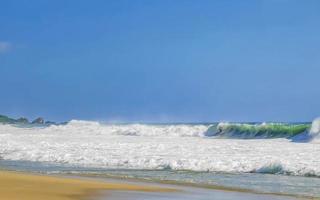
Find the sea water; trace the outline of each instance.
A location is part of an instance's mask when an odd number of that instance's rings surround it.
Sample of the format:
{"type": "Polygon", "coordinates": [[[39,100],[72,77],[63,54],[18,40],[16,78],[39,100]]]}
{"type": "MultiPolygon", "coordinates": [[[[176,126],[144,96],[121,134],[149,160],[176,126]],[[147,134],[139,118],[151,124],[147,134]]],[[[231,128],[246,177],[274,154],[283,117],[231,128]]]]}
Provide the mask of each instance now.
{"type": "Polygon", "coordinates": [[[25,127],[18,125],[0,124],[0,166],[13,169],[37,171],[49,173],[64,173],[91,174],[101,176],[127,177],[158,181],[174,181],[178,183],[192,183],[198,185],[212,186],[217,185],[239,188],[250,189],[261,192],[281,193],[320,197],[320,155],[319,132],[319,120],[315,120],[312,124],[306,123],[289,124],[285,123],[222,123],[200,124],[106,124],[95,122],[73,120],[66,124],[37,127],[25,127]]]}

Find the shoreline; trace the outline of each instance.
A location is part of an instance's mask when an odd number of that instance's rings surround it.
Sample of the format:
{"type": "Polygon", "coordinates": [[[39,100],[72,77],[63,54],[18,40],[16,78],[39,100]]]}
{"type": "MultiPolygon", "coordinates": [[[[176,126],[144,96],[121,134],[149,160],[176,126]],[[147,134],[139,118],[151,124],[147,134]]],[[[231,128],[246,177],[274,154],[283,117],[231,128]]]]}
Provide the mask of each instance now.
{"type": "Polygon", "coordinates": [[[44,199],[51,200],[64,200],[87,199],[93,199],[99,196],[99,193],[106,191],[128,191],[151,192],[172,192],[176,190],[161,187],[143,186],[108,182],[96,180],[85,180],[80,178],[76,178],[45,175],[32,173],[9,171],[1,169],[0,172],[0,199],[21,200],[19,199],[29,200],[40,200],[44,199]]]}
{"type": "Polygon", "coordinates": [[[101,200],[110,199],[115,200],[120,199],[122,200],[146,198],[157,199],[157,195],[159,200],[165,197],[165,199],[182,199],[187,200],[198,199],[206,199],[207,196],[216,195],[225,199],[238,199],[237,194],[242,198],[251,200],[270,199],[284,200],[305,199],[320,199],[312,197],[271,193],[265,193],[248,190],[239,190],[236,188],[232,188],[220,186],[214,187],[202,187],[205,185],[182,184],[171,182],[160,182],[144,181],[137,179],[129,179],[107,177],[58,174],[44,174],[31,172],[15,171],[0,169],[0,200],[10,199],[14,200],[23,199],[38,200],[42,199],[55,200],[71,200],[80,199],[101,200]],[[194,194],[202,194],[194,198],[194,194]]]}
{"type": "Polygon", "coordinates": [[[165,180],[149,180],[141,178],[120,177],[108,175],[102,175],[104,176],[99,175],[89,174],[63,174],[67,177],[77,177],[86,180],[98,180],[108,182],[108,181],[113,182],[125,183],[137,185],[146,185],[144,186],[150,185],[158,187],[158,186],[165,187],[174,188],[179,191],[183,188],[190,188],[216,191],[227,192],[231,192],[256,195],[271,196],[285,197],[297,199],[307,199],[320,200],[320,198],[318,197],[303,195],[299,195],[287,193],[265,192],[253,190],[254,189],[249,189],[225,186],[221,185],[203,184],[191,183],[175,181],[165,180]]]}

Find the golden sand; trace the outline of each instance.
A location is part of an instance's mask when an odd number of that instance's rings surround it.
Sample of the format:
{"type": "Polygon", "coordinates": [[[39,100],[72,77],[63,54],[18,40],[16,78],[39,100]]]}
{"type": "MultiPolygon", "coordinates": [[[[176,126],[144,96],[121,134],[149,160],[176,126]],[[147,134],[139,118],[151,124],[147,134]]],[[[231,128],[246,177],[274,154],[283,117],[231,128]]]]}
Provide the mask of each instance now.
{"type": "Polygon", "coordinates": [[[67,200],[84,199],[88,197],[96,195],[98,191],[105,190],[125,190],[148,191],[168,191],[171,189],[166,189],[154,187],[139,186],[135,185],[109,183],[96,181],[68,178],[38,175],[29,174],[14,172],[0,171],[0,200],[67,200]]]}

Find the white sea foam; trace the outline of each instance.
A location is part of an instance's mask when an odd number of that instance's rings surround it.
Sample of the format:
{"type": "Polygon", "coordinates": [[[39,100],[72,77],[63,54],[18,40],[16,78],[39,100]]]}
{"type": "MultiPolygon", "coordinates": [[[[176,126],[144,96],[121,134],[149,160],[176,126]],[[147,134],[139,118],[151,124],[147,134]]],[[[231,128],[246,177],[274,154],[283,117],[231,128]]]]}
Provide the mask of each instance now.
{"type": "Polygon", "coordinates": [[[312,123],[311,130],[310,128],[309,134],[311,137],[312,139],[313,137],[313,142],[320,142],[320,118],[315,119],[312,123]]]}
{"type": "MultiPolygon", "coordinates": [[[[97,122],[78,121],[74,120],[65,125],[54,125],[44,128],[37,127],[31,128],[20,128],[9,125],[0,125],[0,155],[1,159],[64,163],[87,167],[147,169],[162,169],[231,172],[290,173],[296,175],[315,175],[320,176],[320,146],[317,142],[303,143],[294,143],[286,139],[267,139],[251,140],[229,139],[218,139],[203,137],[209,126],[205,125],[144,125],[140,124],[118,125],[103,125],[97,122]]],[[[317,124],[312,126],[310,134],[320,133],[317,124]]]]}

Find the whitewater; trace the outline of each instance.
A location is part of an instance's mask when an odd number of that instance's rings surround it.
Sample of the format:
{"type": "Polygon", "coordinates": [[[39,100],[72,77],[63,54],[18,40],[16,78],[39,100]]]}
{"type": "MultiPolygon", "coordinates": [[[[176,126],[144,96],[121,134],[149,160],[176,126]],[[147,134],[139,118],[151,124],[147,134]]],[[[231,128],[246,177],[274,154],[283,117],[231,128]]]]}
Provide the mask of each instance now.
{"type": "Polygon", "coordinates": [[[277,124],[273,123],[249,124],[229,123],[207,124],[170,124],[162,125],[140,124],[105,124],[97,122],[73,120],[63,125],[25,127],[12,124],[0,124],[0,156],[1,160],[45,162],[83,167],[91,167],[105,169],[137,169],[160,170],[186,170],[202,172],[249,173],[267,173],[306,176],[320,176],[320,119],[315,119],[312,124],[277,124]]]}

